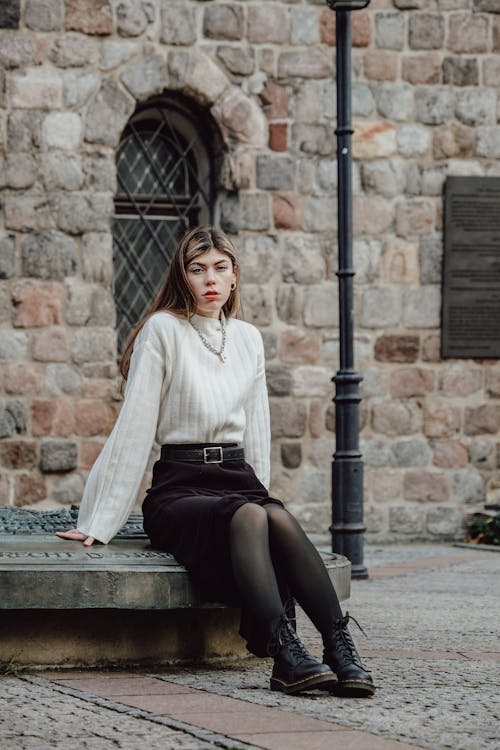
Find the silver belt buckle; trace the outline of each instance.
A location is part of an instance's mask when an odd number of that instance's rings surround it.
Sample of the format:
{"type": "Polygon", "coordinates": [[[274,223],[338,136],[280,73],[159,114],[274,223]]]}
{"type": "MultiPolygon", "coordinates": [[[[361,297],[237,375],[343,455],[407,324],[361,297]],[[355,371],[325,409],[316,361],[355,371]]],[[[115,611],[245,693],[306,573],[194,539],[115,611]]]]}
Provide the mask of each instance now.
{"type": "Polygon", "coordinates": [[[207,447],[203,448],[203,459],[204,463],[223,463],[223,450],[221,446],[216,447],[207,447]],[[216,452],[216,458],[209,458],[210,452],[216,452]]]}

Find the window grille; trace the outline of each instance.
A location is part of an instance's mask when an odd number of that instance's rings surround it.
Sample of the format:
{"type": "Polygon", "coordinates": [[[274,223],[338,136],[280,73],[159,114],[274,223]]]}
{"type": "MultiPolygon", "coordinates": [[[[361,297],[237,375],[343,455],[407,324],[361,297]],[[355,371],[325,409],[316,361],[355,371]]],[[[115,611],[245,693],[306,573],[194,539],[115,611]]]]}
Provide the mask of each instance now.
{"type": "Polygon", "coordinates": [[[147,311],[164,278],[178,239],[185,229],[198,224],[213,222],[214,193],[212,167],[209,151],[202,136],[200,116],[193,113],[182,100],[163,100],[148,103],[136,111],[125,128],[117,154],[117,189],[113,227],[114,294],[117,311],[118,346],[121,352],[130,331],[147,311]]]}

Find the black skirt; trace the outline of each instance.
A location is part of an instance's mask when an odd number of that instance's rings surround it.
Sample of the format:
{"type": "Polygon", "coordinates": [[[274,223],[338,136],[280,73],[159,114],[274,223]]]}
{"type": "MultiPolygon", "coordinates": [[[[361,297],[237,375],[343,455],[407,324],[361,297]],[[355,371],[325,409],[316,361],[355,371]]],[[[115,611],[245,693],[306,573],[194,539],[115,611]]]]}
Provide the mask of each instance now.
{"type": "MultiPolygon", "coordinates": [[[[241,505],[251,502],[262,506],[271,503],[284,507],[281,501],[271,497],[256,476],[252,467],[243,460],[233,460],[220,463],[196,463],[169,459],[157,461],[154,466],[152,484],[143,503],[144,529],[153,547],[170,553],[188,570],[193,584],[204,600],[242,607],[240,632],[247,641],[247,648],[258,656],[265,656],[265,636],[257,612],[242,606],[232,569],[229,542],[229,529],[232,516],[241,505]]],[[[289,598],[286,581],[278,580],[283,602],[289,598]]]]}

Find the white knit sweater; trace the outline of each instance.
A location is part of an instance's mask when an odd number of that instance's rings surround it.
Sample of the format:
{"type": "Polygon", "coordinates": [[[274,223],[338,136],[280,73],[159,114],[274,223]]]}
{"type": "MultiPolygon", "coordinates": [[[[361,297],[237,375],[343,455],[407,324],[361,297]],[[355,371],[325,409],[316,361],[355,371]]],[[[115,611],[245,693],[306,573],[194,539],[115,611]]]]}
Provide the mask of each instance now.
{"type": "MultiPolygon", "coordinates": [[[[263,345],[260,333],[254,326],[236,319],[227,320],[226,360],[225,364],[203,344],[194,328],[186,321],[166,312],[160,312],[153,315],[144,326],[135,342],[122,408],[115,425],[89,475],[80,507],[77,527],[80,531],[107,544],[125,522],[135,501],[154,442],[159,444],[216,443],[238,443],[244,447],[246,460],[254,469],[261,482],[268,488],[270,465],[270,428],[263,345]]],[[[192,322],[218,351],[221,345],[221,326],[218,319],[195,315],[192,322]]]]}

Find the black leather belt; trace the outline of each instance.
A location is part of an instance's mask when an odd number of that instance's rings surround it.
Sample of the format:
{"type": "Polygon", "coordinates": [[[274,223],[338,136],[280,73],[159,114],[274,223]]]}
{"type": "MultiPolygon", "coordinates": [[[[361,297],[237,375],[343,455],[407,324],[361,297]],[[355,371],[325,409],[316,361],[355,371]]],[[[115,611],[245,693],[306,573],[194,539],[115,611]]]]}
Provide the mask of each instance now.
{"type": "Polygon", "coordinates": [[[239,460],[244,459],[244,449],[240,447],[209,446],[198,449],[184,449],[180,447],[176,447],[165,445],[161,449],[161,460],[173,460],[204,463],[223,463],[224,461],[239,460]]]}

